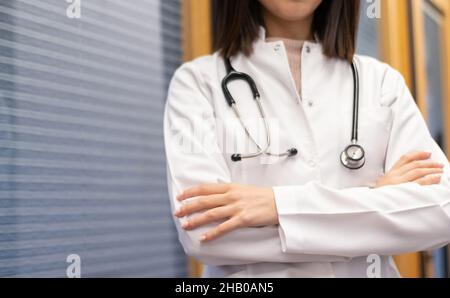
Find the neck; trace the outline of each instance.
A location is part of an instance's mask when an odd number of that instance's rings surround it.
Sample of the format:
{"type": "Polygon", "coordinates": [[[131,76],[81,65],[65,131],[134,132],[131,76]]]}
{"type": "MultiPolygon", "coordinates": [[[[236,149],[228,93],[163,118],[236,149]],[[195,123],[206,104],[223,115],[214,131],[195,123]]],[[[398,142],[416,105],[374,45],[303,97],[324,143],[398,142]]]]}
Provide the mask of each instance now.
{"type": "Polygon", "coordinates": [[[263,12],[263,17],[266,29],[266,37],[270,38],[272,37],[289,39],[298,40],[313,40],[312,28],[313,16],[300,20],[293,21],[289,21],[281,19],[275,16],[265,9],[263,12]]]}

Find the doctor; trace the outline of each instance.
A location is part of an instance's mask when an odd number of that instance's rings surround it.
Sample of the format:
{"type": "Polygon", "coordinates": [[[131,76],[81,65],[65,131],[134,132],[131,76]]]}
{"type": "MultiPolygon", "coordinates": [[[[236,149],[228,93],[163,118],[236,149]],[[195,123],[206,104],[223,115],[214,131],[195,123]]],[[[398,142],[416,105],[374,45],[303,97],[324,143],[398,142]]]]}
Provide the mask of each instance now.
{"type": "Polygon", "coordinates": [[[380,261],[380,276],[385,277],[399,276],[391,255],[440,247],[450,242],[450,188],[449,163],[441,150],[433,140],[421,115],[400,74],[389,66],[371,58],[354,55],[359,11],[359,1],[335,0],[228,0],[218,2],[218,52],[185,64],[176,72],[170,86],[165,115],[165,142],[171,203],[180,240],[186,253],[206,264],[205,277],[367,277],[368,256],[376,254],[380,261]]]}

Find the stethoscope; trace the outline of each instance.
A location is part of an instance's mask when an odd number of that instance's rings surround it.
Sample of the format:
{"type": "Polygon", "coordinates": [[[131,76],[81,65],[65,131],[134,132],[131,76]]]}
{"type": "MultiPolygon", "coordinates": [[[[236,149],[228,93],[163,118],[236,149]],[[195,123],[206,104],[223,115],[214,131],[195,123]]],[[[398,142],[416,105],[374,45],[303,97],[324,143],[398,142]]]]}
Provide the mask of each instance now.
{"type": "MultiPolygon", "coordinates": [[[[270,128],[266,119],[266,115],[263,107],[261,103],[261,99],[259,91],[255,82],[250,75],[245,73],[236,71],[232,66],[229,58],[225,58],[225,63],[227,74],[222,81],[222,89],[227,103],[232,109],[244,130],[247,136],[255,145],[257,149],[256,153],[244,154],[235,153],[231,157],[232,162],[238,162],[247,159],[255,158],[264,155],[279,157],[285,157],[289,158],[298,155],[298,149],[292,148],[283,153],[273,153],[269,151],[271,143],[270,134],[270,128]],[[233,97],[228,88],[228,84],[237,80],[242,80],[246,82],[250,88],[262,119],[263,119],[266,137],[266,143],[264,147],[260,146],[251,135],[249,129],[242,120],[239,110],[233,97]]],[[[359,100],[359,74],[355,60],[351,65],[354,85],[353,100],[352,129],[351,144],[346,147],[340,156],[340,159],[343,166],[351,170],[357,170],[362,168],[365,164],[365,152],[362,146],[358,144],[359,100]]]]}

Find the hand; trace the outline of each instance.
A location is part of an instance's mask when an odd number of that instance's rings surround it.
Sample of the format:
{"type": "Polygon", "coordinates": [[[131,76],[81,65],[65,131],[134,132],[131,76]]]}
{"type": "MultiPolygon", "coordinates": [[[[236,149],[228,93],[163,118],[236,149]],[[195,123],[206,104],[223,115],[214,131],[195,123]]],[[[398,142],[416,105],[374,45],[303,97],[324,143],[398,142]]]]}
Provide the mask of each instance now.
{"type": "Polygon", "coordinates": [[[424,186],[427,185],[439,184],[442,176],[444,165],[430,160],[431,153],[425,152],[413,152],[403,156],[394,166],[393,168],[377,181],[375,188],[377,188],[389,185],[395,185],[405,183],[414,182],[424,186]]]}
{"type": "Polygon", "coordinates": [[[200,241],[205,242],[210,241],[226,234],[236,229],[246,227],[257,227],[274,225],[278,225],[278,215],[274,195],[272,188],[239,185],[235,184],[213,184],[197,186],[186,190],[176,198],[180,201],[192,198],[196,198],[184,205],[174,213],[179,218],[198,212],[204,212],[191,218],[182,225],[182,228],[186,230],[192,230],[204,225],[218,221],[224,221],[222,223],[202,236],[200,241]]]}

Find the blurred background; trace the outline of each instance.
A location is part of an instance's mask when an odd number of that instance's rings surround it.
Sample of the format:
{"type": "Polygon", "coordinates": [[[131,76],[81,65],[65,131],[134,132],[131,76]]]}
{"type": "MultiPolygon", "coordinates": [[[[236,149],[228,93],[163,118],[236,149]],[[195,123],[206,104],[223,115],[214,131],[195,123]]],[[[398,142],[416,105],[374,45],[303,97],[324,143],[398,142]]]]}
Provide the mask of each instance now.
{"type": "MultiPolygon", "coordinates": [[[[168,83],[175,69],[183,62],[213,52],[215,4],[215,0],[0,0],[0,277],[65,277],[74,259],[67,256],[78,255],[81,277],[174,277],[199,276],[202,265],[186,258],[180,245],[171,219],[166,184],[162,123],[163,110],[168,83]]],[[[403,74],[429,124],[432,134],[446,152],[450,154],[450,0],[362,0],[362,14],[358,45],[358,53],[375,57],[390,64],[403,74]]],[[[403,277],[450,277],[449,248],[435,251],[421,252],[395,257],[403,277]]]]}

